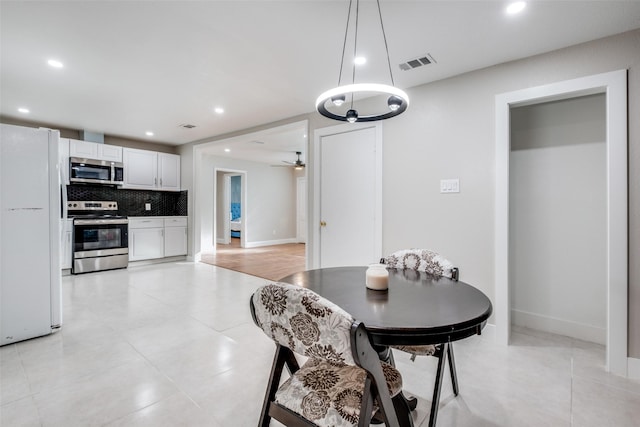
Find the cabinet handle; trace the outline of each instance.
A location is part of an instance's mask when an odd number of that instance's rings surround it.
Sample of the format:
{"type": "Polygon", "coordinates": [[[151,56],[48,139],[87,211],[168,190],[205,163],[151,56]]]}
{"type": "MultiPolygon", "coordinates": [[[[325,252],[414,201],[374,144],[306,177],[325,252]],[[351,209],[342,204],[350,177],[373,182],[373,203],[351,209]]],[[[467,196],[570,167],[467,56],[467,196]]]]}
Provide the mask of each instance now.
{"type": "Polygon", "coordinates": [[[154,178],[154,185],[157,185],[157,178],[158,177],[154,178]]]}
{"type": "Polygon", "coordinates": [[[160,186],[164,185],[162,183],[162,178],[160,178],[160,186]]]}

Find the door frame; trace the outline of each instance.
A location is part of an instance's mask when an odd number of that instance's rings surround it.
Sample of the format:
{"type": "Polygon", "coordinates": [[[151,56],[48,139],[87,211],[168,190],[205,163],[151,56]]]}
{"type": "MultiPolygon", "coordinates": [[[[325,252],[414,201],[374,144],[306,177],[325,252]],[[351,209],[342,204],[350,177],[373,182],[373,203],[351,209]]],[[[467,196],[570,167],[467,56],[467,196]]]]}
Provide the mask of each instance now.
{"type": "Polygon", "coordinates": [[[607,324],[606,368],[609,372],[626,377],[628,372],[627,353],[628,307],[627,303],[628,281],[628,209],[627,188],[628,184],[627,165],[627,70],[619,70],[496,95],[495,99],[496,117],[495,236],[494,261],[496,288],[495,303],[496,341],[508,346],[511,326],[510,312],[509,259],[509,165],[510,143],[510,108],[601,93],[606,94],[607,211],[607,324]]]}
{"type": "Polygon", "coordinates": [[[376,170],[375,187],[374,240],[374,253],[378,254],[382,253],[382,148],[382,122],[371,122],[357,123],[347,123],[314,130],[312,171],[313,181],[313,203],[311,219],[308,217],[308,227],[311,231],[311,242],[307,246],[312,251],[310,268],[320,268],[320,251],[321,241],[320,232],[321,210],[321,164],[320,147],[322,137],[361,130],[374,127],[376,136],[375,151],[375,164],[376,170]]]}
{"type": "Polygon", "coordinates": [[[223,212],[223,236],[221,240],[218,236],[218,242],[225,244],[230,244],[231,240],[230,233],[230,223],[229,225],[230,217],[230,200],[231,174],[224,174],[223,177],[224,181],[223,188],[224,193],[223,196],[223,205],[226,207],[225,212],[223,212]]]}
{"type": "MultiPolygon", "coordinates": [[[[215,167],[213,177],[213,190],[214,194],[213,201],[213,241],[218,243],[217,229],[218,225],[217,222],[218,220],[217,203],[219,195],[217,189],[217,178],[218,172],[222,172],[224,181],[223,192],[223,203],[226,208],[223,217],[225,222],[224,227],[225,232],[229,231],[230,191],[230,176],[241,176],[241,205],[244,212],[246,212],[248,198],[246,197],[247,191],[247,171],[232,169],[222,167],[220,168],[215,167]],[[227,180],[229,185],[227,189],[227,180]]],[[[247,231],[246,214],[242,221],[241,228],[241,234],[240,247],[246,248],[246,237],[247,231]]],[[[228,240],[227,244],[230,243],[230,237],[226,237],[228,240]]],[[[215,253],[215,245],[214,250],[215,253]]]]}
{"type": "MultiPolygon", "coordinates": [[[[296,240],[300,243],[306,243],[308,239],[307,232],[307,228],[306,222],[308,222],[308,217],[306,216],[305,226],[301,226],[300,219],[300,192],[303,191],[305,198],[305,202],[308,196],[307,187],[307,180],[306,176],[303,177],[297,177],[296,180],[296,240]],[[301,237],[302,234],[301,231],[304,230],[304,238],[301,237]]],[[[306,214],[308,203],[305,203],[302,208],[306,214]]]]}

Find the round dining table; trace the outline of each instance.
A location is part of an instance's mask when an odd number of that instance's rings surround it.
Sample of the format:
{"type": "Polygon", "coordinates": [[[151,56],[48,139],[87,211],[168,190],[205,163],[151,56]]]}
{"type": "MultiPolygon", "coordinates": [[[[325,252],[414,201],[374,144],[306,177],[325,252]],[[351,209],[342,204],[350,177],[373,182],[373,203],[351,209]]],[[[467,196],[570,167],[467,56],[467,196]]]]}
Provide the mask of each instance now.
{"type": "MultiPolygon", "coordinates": [[[[480,333],[492,313],[492,305],[488,297],[478,289],[464,282],[412,270],[389,269],[388,290],[371,290],[364,285],[367,267],[355,266],[316,269],[298,272],[280,279],[281,282],[295,284],[309,289],[339,306],[365,325],[373,344],[379,351],[381,359],[394,362],[388,346],[394,346],[439,344],[442,352],[448,353],[454,389],[457,395],[457,380],[455,372],[451,342],[466,338],[480,333]]],[[[435,425],[438,406],[440,383],[442,376],[439,372],[433,398],[429,426],[435,425]]],[[[416,400],[407,400],[407,406],[414,410],[416,400]]],[[[402,425],[413,425],[410,419],[402,425]]]]}
{"type": "Polygon", "coordinates": [[[492,305],[488,297],[478,289],[466,283],[411,270],[401,270],[389,269],[389,282],[388,289],[383,291],[370,289],[365,286],[365,273],[367,268],[357,266],[314,269],[295,273],[279,280],[283,282],[299,285],[309,289],[341,307],[356,319],[363,322],[374,343],[382,346],[437,344],[459,340],[480,333],[492,311],[492,305]]]}

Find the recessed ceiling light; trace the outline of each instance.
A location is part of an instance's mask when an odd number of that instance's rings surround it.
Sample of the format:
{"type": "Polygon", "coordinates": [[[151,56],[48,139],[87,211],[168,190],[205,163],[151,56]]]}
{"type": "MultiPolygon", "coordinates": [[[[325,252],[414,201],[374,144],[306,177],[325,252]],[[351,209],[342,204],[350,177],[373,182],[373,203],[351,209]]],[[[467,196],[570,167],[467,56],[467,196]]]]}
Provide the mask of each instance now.
{"type": "Polygon", "coordinates": [[[224,109],[221,107],[215,107],[214,110],[215,113],[220,114],[224,113],[224,109]]]}
{"type": "Polygon", "coordinates": [[[63,63],[59,61],[54,59],[50,59],[49,61],[48,59],[48,65],[55,68],[63,68],[63,63]]]}
{"type": "Polygon", "coordinates": [[[231,152],[231,149],[227,148],[225,148],[224,151],[228,153],[229,152],[231,152]]]}
{"type": "Polygon", "coordinates": [[[30,112],[30,110],[26,108],[22,107],[18,108],[18,110],[21,114],[22,113],[26,114],[30,112]]]}
{"type": "Polygon", "coordinates": [[[362,65],[366,63],[366,58],[361,56],[357,56],[359,57],[355,57],[354,62],[357,65],[362,65]]]}
{"type": "Polygon", "coordinates": [[[519,13],[526,7],[526,2],[524,1],[518,1],[509,4],[506,9],[506,13],[512,15],[519,13]]]}
{"type": "Polygon", "coordinates": [[[154,133],[150,131],[146,131],[145,134],[148,136],[153,136],[154,134],[154,133]]]}

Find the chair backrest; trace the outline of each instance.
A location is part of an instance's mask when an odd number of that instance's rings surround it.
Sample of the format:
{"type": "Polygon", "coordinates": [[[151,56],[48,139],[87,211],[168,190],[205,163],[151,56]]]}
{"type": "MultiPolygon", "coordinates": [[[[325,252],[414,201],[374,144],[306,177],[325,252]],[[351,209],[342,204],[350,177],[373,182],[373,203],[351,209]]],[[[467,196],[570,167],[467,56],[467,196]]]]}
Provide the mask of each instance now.
{"type": "Polygon", "coordinates": [[[351,341],[351,328],[354,323],[354,318],[341,308],[310,290],[296,285],[281,283],[271,283],[258,289],[253,295],[251,301],[253,319],[257,326],[261,328],[265,334],[279,344],[305,356],[325,360],[333,364],[340,365],[344,364],[356,365],[352,354],[351,341]]]}
{"type": "Polygon", "coordinates": [[[402,269],[409,269],[426,272],[439,277],[445,277],[458,280],[459,270],[449,261],[436,252],[425,249],[406,249],[397,251],[381,259],[381,263],[388,265],[389,268],[402,269]]]}

